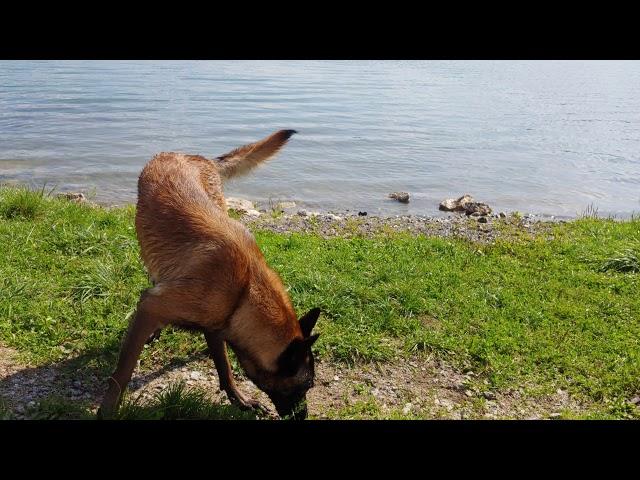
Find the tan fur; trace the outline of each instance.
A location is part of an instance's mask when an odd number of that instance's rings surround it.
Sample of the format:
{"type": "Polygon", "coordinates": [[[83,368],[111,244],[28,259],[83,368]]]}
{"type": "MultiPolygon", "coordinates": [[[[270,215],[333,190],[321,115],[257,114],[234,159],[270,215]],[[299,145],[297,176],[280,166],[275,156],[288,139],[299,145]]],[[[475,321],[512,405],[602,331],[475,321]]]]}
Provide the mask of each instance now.
{"type": "MultiPolygon", "coordinates": [[[[145,166],[139,178],[137,211],[135,222],[143,260],[154,284],[141,298],[137,313],[123,346],[118,367],[112,378],[120,391],[129,380],[132,360],[143,346],[138,345],[153,332],[171,324],[189,327],[215,334],[212,341],[229,342],[250,377],[257,372],[275,372],[277,359],[292,340],[303,337],[294,309],[279,276],[269,268],[251,233],[242,224],[228,217],[222,187],[222,179],[244,172],[271,157],[281,149],[293,132],[283,130],[253,144],[239,148],[214,160],[209,160],[201,156],[172,153],[159,153],[145,166]]],[[[111,411],[119,400],[119,393],[112,384],[101,409],[111,411]]]]}
{"type": "Polygon", "coordinates": [[[240,147],[226,154],[216,158],[219,174],[225,179],[242,174],[247,172],[262,162],[272,157],[279,151],[289,138],[296,131],[290,130],[281,130],[258,142],[240,147]]]}

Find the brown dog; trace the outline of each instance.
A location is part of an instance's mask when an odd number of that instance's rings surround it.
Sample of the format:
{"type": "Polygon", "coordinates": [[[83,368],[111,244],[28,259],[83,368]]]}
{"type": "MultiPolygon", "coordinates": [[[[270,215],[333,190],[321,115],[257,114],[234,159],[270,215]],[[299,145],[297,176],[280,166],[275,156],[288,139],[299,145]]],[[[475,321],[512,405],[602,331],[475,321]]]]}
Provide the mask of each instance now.
{"type": "Polygon", "coordinates": [[[281,416],[306,417],[306,393],[314,382],[314,365],[311,347],[319,336],[311,333],[321,311],[314,309],[298,320],[280,277],[269,268],[252,234],[241,224],[228,216],[222,188],[223,180],[245,172],[276,154],[296,131],[282,130],[258,142],[244,146],[213,160],[200,156],[171,153],[159,153],[145,166],[139,178],[136,228],[142,256],[154,286],[143,293],[122,346],[118,363],[99,411],[101,417],[111,416],[120,402],[122,393],[129,381],[144,344],[169,324],[203,331],[219,376],[220,385],[233,403],[245,408],[263,408],[258,402],[245,396],[236,388],[226,351],[226,343],[231,346],[248,377],[269,396],[281,416]]]}

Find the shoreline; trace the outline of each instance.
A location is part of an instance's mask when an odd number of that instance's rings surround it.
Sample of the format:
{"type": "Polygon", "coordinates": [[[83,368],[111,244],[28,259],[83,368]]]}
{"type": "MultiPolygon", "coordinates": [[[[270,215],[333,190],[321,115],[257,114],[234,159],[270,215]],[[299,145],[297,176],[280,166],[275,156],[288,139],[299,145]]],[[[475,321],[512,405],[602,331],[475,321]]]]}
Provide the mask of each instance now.
{"type": "MultiPolygon", "coordinates": [[[[272,213],[278,205],[293,205],[281,209],[285,215],[294,215],[301,211],[306,211],[313,214],[326,215],[337,215],[343,217],[357,217],[360,210],[353,208],[336,208],[319,206],[315,204],[309,206],[304,201],[288,200],[280,200],[273,202],[252,200],[245,196],[227,196],[227,200],[252,203],[252,209],[263,215],[272,213]]],[[[539,213],[528,211],[506,209],[502,210],[495,209],[488,217],[495,216],[502,213],[508,217],[513,216],[518,216],[531,219],[537,222],[549,222],[556,223],[577,220],[586,216],[623,221],[630,220],[640,216],[640,210],[620,213],[600,213],[598,208],[590,205],[581,212],[574,215],[539,213]]],[[[399,211],[395,213],[388,213],[384,211],[365,211],[368,217],[391,219],[401,217],[412,217],[424,219],[445,219],[461,215],[465,217],[464,213],[438,210],[438,205],[433,205],[433,212],[423,213],[406,213],[399,211]]],[[[84,193],[90,202],[105,208],[122,207],[136,204],[136,200],[131,201],[117,202],[102,200],[95,200],[95,194],[84,193]]],[[[76,194],[76,192],[68,191],[58,191],[59,194],[76,194]]]]}
{"type": "MultiPolygon", "coordinates": [[[[238,197],[226,197],[229,215],[253,231],[268,231],[281,234],[300,233],[316,234],[324,238],[340,237],[344,238],[399,234],[420,235],[443,238],[459,238],[482,244],[492,243],[498,239],[514,239],[520,237],[531,237],[543,234],[552,239],[554,226],[587,218],[620,221],[632,221],[637,217],[633,214],[628,218],[609,216],[599,216],[597,208],[589,207],[580,215],[573,217],[536,215],[529,213],[512,212],[472,213],[436,210],[433,214],[386,214],[378,212],[372,213],[347,209],[316,209],[312,211],[293,201],[257,202],[238,197]]],[[[135,202],[126,202],[119,204],[95,200],[95,192],[89,193],[58,191],[47,195],[108,210],[135,206],[135,202]]]]}
{"type": "MultiPolygon", "coordinates": [[[[335,215],[343,217],[358,217],[361,210],[349,208],[336,208],[317,206],[310,207],[303,202],[298,202],[291,200],[286,200],[275,203],[251,200],[246,197],[236,197],[230,196],[225,199],[233,201],[249,202],[253,205],[252,209],[263,215],[269,215],[280,204],[291,204],[295,206],[280,208],[285,215],[295,215],[301,211],[305,211],[312,215],[335,215]]],[[[436,204],[433,213],[389,213],[365,210],[366,216],[370,218],[380,218],[389,219],[403,217],[412,217],[424,219],[445,219],[459,216],[466,217],[463,212],[439,211],[436,204]]],[[[496,216],[503,212],[507,217],[514,216],[520,216],[547,222],[559,222],[576,220],[583,217],[585,213],[573,215],[543,214],[507,209],[503,211],[496,211],[488,216],[496,216]]],[[[87,202],[105,208],[119,208],[136,205],[136,201],[115,202],[104,200],[95,200],[93,195],[77,191],[57,191],[58,195],[84,195],[87,202]]],[[[640,210],[637,214],[633,212],[629,215],[620,216],[616,215],[604,215],[598,218],[612,218],[616,220],[628,220],[636,215],[640,215],[640,210]]],[[[587,216],[597,215],[597,208],[594,215],[592,210],[586,208],[587,216]]]]}
{"type": "Polygon", "coordinates": [[[236,218],[251,230],[266,231],[283,234],[298,233],[309,233],[316,234],[324,238],[334,238],[371,237],[379,235],[409,234],[443,238],[463,238],[473,242],[490,243],[500,238],[512,238],[524,235],[535,235],[550,232],[553,225],[567,222],[563,220],[557,221],[546,221],[529,217],[510,216],[485,219],[485,223],[478,221],[478,217],[467,217],[463,214],[452,215],[445,217],[434,217],[410,215],[400,216],[377,216],[339,215],[332,213],[302,216],[298,214],[288,214],[284,213],[276,217],[264,214],[259,217],[241,215],[236,218]]]}
{"type": "Polygon", "coordinates": [[[325,238],[338,237],[347,238],[359,236],[369,237],[377,235],[388,235],[401,233],[444,238],[450,237],[461,238],[480,243],[490,243],[499,238],[512,238],[523,235],[549,233],[553,225],[571,221],[563,219],[539,217],[529,214],[499,212],[482,215],[476,213],[469,215],[459,212],[439,212],[441,215],[378,215],[348,210],[338,211],[310,211],[300,208],[293,202],[284,202],[270,206],[269,210],[244,199],[228,197],[227,202],[230,214],[252,230],[263,230],[279,233],[313,233],[325,238]]]}
{"type": "MultiPolygon", "coordinates": [[[[252,203],[250,208],[258,213],[269,215],[281,205],[285,205],[281,210],[286,215],[294,215],[301,211],[306,211],[312,214],[325,215],[336,215],[342,217],[357,217],[360,210],[353,208],[323,206],[313,202],[308,204],[303,200],[253,200],[246,196],[228,195],[227,200],[252,203]]],[[[621,221],[632,220],[640,216],[640,209],[616,213],[606,212],[599,212],[599,208],[592,204],[586,206],[582,212],[577,212],[573,215],[545,213],[507,208],[501,209],[494,209],[488,218],[503,214],[508,217],[519,216],[537,222],[547,222],[556,223],[577,220],[586,216],[621,221]]],[[[389,219],[404,218],[411,218],[433,220],[454,218],[462,213],[440,210],[435,202],[430,210],[425,213],[406,213],[402,207],[407,204],[383,198],[384,208],[365,212],[369,218],[389,219]],[[397,204],[399,212],[392,212],[388,209],[390,204],[397,204]]],[[[118,201],[97,198],[96,190],[87,188],[70,190],[64,188],[52,190],[51,195],[56,196],[82,196],[84,201],[106,208],[126,207],[137,203],[137,196],[130,200],[118,201]]],[[[0,182],[0,187],[23,187],[28,189],[41,190],[29,184],[9,182],[0,182]]]]}
{"type": "MultiPolygon", "coordinates": [[[[554,226],[587,217],[624,221],[625,219],[610,217],[597,217],[597,210],[587,210],[583,215],[572,218],[529,214],[499,212],[483,215],[441,211],[434,215],[416,214],[389,215],[348,210],[308,210],[291,201],[267,204],[254,202],[245,198],[226,197],[230,215],[251,230],[266,231],[283,234],[296,233],[313,233],[325,238],[341,237],[346,238],[362,236],[367,237],[396,234],[422,235],[443,238],[459,238],[478,243],[491,243],[500,238],[511,239],[524,236],[532,236],[543,234],[550,236],[554,226]]],[[[135,203],[115,204],[93,202],[82,194],[74,193],[59,193],[58,196],[108,209],[135,205],[135,203]]]]}

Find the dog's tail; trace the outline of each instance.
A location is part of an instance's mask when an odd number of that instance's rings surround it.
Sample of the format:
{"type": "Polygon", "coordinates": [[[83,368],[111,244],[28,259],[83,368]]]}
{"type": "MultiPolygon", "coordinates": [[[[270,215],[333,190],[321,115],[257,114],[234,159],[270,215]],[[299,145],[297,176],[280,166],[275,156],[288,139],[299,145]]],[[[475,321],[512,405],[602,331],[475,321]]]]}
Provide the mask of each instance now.
{"type": "Polygon", "coordinates": [[[257,142],[242,146],[230,152],[220,156],[215,159],[220,175],[225,179],[246,173],[261,163],[273,157],[287,142],[291,136],[297,132],[294,130],[281,130],[257,142]]]}

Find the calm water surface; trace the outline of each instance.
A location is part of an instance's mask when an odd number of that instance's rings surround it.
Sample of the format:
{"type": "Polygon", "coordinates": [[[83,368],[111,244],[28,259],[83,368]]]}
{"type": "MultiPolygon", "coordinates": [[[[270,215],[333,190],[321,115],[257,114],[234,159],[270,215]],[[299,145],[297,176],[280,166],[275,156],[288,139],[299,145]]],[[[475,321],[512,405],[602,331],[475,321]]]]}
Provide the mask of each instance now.
{"type": "Polygon", "coordinates": [[[468,193],[500,210],[513,210],[557,216],[574,216],[592,204],[602,213],[625,217],[640,211],[640,62],[514,61],[212,61],[203,62],[127,61],[6,61],[0,62],[0,182],[58,185],[59,190],[94,191],[97,201],[112,203],[135,202],[137,177],[143,165],[158,151],[175,151],[214,156],[283,128],[294,128],[300,132],[276,159],[250,175],[227,185],[226,192],[260,201],[293,200],[306,207],[324,209],[355,209],[384,214],[436,214],[439,200],[468,193]],[[385,198],[389,192],[399,190],[411,192],[411,203],[405,206],[385,198]]]}

